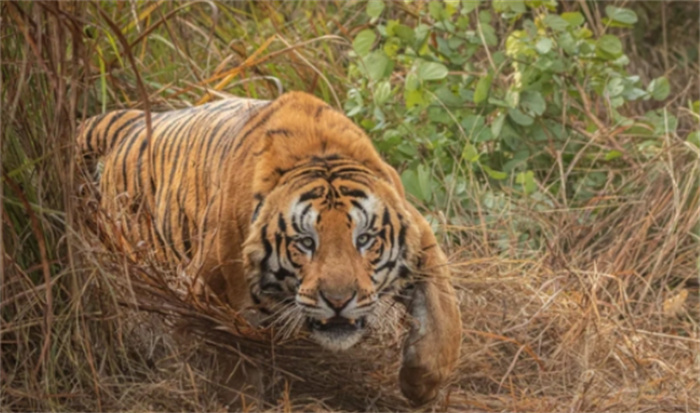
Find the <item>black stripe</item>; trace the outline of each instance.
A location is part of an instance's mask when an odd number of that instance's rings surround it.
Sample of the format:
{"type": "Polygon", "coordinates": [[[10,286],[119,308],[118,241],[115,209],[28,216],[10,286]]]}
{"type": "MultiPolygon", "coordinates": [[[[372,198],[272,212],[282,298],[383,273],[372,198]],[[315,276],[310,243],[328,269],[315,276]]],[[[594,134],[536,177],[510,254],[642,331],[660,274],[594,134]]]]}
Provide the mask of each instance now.
{"type": "Polygon", "coordinates": [[[369,187],[371,187],[373,184],[370,178],[373,175],[365,174],[348,174],[340,176],[331,174],[327,179],[329,183],[333,184],[335,180],[343,180],[357,184],[360,184],[369,187]]]}
{"type": "Polygon", "coordinates": [[[134,130],[128,137],[128,141],[123,141],[123,142],[119,149],[117,156],[115,157],[115,161],[121,164],[122,168],[122,181],[124,186],[124,190],[128,192],[129,190],[128,170],[132,167],[127,161],[129,155],[133,146],[139,139],[141,132],[143,132],[143,129],[139,130],[134,130]],[[117,160],[121,156],[121,161],[117,160]],[[123,147],[123,156],[121,155],[123,147]]]}
{"type": "Polygon", "coordinates": [[[192,247],[190,237],[189,220],[186,214],[183,213],[184,217],[181,224],[182,228],[182,240],[184,248],[184,253],[187,258],[191,260],[192,258],[192,247]]]}
{"type": "Polygon", "coordinates": [[[369,229],[373,229],[375,226],[377,215],[373,213],[368,226],[369,229]]]}
{"type": "Polygon", "coordinates": [[[402,222],[399,232],[398,239],[398,244],[401,250],[405,245],[406,225],[405,226],[402,222]]]}
{"type": "Polygon", "coordinates": [[[178,261],[182,261],[182,257],[174,244],[174,241],[172,237],[172,220],[170,216],[172,208],[167,208],[163,218],[163,233],[165,240],[167,244],[170,248],[169,249],[176,257],[178,261]]]}
{"type": "Polygon", "coordinates": [[[366,224],[369,220],[369,218],[367,213],[363,206],[360,203],[353,199],[352,200],[351,198],[350,203],[358,209],[360,210],[364,217],[366,224]]]}
{"type": "Polygon", "coordinates": [[[380,272],[386,269],[388,269],[388,272],[392,272],[390,271],[395,267],[396,263],[396,261],[388,261],[388,262],[377,268],[376,268],[375,272],[380,272]]]}
{"type": "Polygon", "coordinates": [[[90,119],[86,123],[86,131],[83,132],[86,134],[86,147],[88,152],[96,152],[92,146],[93,134],[99,123],[104,117],[104,114],[102,116],[90,119]]]}
{"type": "MultiPolygon", "coordinates": [[[[101,150],[105,153],[113,148],[121,132],[135,123],[141,120],[144,120],[145,114],[142,113],[137,116],[125,122],[115,131],[110,140],[109,145],[101,150]]],[[[105,135],[105,143],[107,138],[105,135]]]]}
{"type": "MultiPolygon", "coordinates": [[[[205,132],[197,136],[197,149],[195,149],[196,157],[196,165],[194,175],[194,180],[195,204],[194,211],[200,211],[200,191],[206,191],[204,180],[205,164],[207,159],[202,157],[202,151],[204,146],[207,141],[207,137],[211,134],[211,129],[210,127],[205,130],[205,132]]],[[[211,110],[208,109],[209,117],[213,117],[211,114],[211,110]]]]}
{"type": "Polygon", "coordinates": [[[265,124],[273,114],[277,111],[276,108],[270,108],[270,110],[256,122],[256,124],[249,128],[244,135],[239,138],[237,143],[234,149],[234,152],[239,150],[244,143],[247,137],[252,133],[265,124]]]}
{"type": "Polygon", "coordinates": [[[382,221],[382,226],[390,225],[390,214],[388,208],[389,207],[385,207],[383,214],[382,221]]]}
{"type": "Polygon", "coordinates": [[[142,170],[143,162],[143,155],[146,150],[148,146],[148,141],[145,137],[139,149],[137,160],[136,174],[137,178],[136,181],[137,184],[135,190],[138,192],[146,192],[147,188],[145,186],[139,189],[139,182],[143,186],[143,174],[142,170]]]}
{"type": "Polygon", "coordinates": [[[311,190],[304,193],[300,196],[299,201],[301,203],[309,200],[321,198],[324,194],[325,190],[324,186],[318,186],[311,189],[311,190]]]}
{"type": "Polygon", "coordinates": [[[269,130],[265,133],[269,136],[278,135],[283,135],[288,138],[292,136],[292,132],[287,129],[286,129],[280,128],[282,129],[277,129],[269,130]]]}
{"type": "MultiPolygon", "coordinates": [[[[157,226],[154,223],[152,219],[150,219],[149,222],[149,226],[151,231],[152,231],[156,234],[156,238],[158,242],[160,245],[162,253],[167,257],[167,250],[165,241],[161,232],[157,226]]],[[[150,213],[150,217],[154,217],[152,213],[150,213]]]]}
{"type": "Polygon", "coordinates": [[[273,273],[276,279],[280,281],[281,281],[288,277],[295,277],[294,273],[280,266],[279,270],[273,273]]]}
{"type": "Polygon", "coordinates": [[[302,232],[298,225],[296,220],[296,216],[292,215],[292,220],[291,225],[292,223],[292,228],[298,233],[302,233],[302,232]]]}
{"type": "Polygon", "coordinates": [[[254,220],[256,220],[263,205],[263,201],[259,201],[261,202],[258,202],[253,212],[251,220],[251,223],[256,221],[254,220]]]}
{"type": "Polygon", "coordinates": [[[384,248],[384,244],[382,243],[378,252],[378,257],[370,262],[371,265],[375,266],[381,262],[384,257],[383,258],[384,248]]]}
{"type": "Polygon", "coordinates": [[[292,237],[286,236],[285,235],[285,242],[287,247],[285,250],[285,254],[288,261],[295,269],[298,269],[302,266],[293,261],[290,253],[290,249],[289,247],[293,241],[292,237]]]}
{"type": "MultiPolygon", "coordinates": [[[[130,112],[128,111],[120,111],[113,115],[109,120],[109,121],[104,129],[104,133],[101,135],[104,137],[103,140],[106,141],[107,137],[110,136],[110,131],[112,127],[116,121],[122,118],[130,112]]],[[[98,138],[98,142],[99,144],[99,140],[98,138]]]]}
{"type": "Polygon", "coordinates": [[[349,173],[372,174],[370,170],[368,169],[363,168],[359,167],[342,167],[340,168],[334,169],[331,171],[333,176],[334,175],[341,175],[349,173]]]}
{"type": "Polygon", "coordinates": [[[331,108],[329,105],[325,105],[317,108],[314,114],[314,118],[317,120],[319,120],[323,112],[324,111],[329,109],[332,110],[332,106],[331,108]]]}
{"type": "Polygon", "coordinates": [[[220,129],[230,121],[230,119],[222,119],[215,125],[213,130],[208,136],[204,157],[208,160],[211,147],[213,142],[217,141],[217,135],[220,129]]]}
{"type": "Polygon", "coordinates": [[[284,219],[283,215],[280,211],[278,218],[278,225],[279,229],[282,233],[286,233],[286,223],[284,219]]]}
{"type": "MultiPolygon", "coordinates": [[[[185,151],[186,151],[181,165],[175,165],[175,169],[181,169],[181,178],[178,183],[177,202],[180,212],[180,216],[184,215],[184,219],[179,219],[183,236],[182,242],[184,249],[183,254],[191,259],[189,252],[191,245],[189,238],[190,237],[189,222],[186,209],[187,194],[191,180],[186,177],[187,171],[187,164],[191,157],[192,148],[197,141],[196,137],[191,137],[191,130],[209,115],[207,111],[202,111],[200,119],[196,115],[190,119],[190,127],[184,137],[189,137],[185,151]],[[187,238],[183,238],[186,230],[187,238]]],[[[197,192],[197,182],[195,178],[195,192],[197,192]]],[[[196,171],[199,167],[195,168],[196,171]]]]}
{"type": "Polygon", "coordinates": [[[271,290],[275,292],[283,292],[282,288],[278,283],[274,282],[263,282],[263,280],[261,277],[260,284],[260,289],[263,291],[267,291],[269,292],[271,290]]]}
{"type": "MultiPolygon", "coordinates": [[[[303,226],[305,221],[305,217],[311,209],[312,205],[310,202],[302,211],[300,218],[300,222],[302,225],[303,226]]],[[[311,229],[309,228],[303,228],[308,231],[311,229]]]]}
{"type": "Polygon", "coordinates": [[[162,146],[157,150],[159,151],[154,150],[153,153],[159,152],[160,156],[160,173],[158,176],[159,184],[158,191],[156,195],[158,202],[161,202],[162,195],[168,184],[165,179],[166,172],[165,167],[166,161],[170,162],[170,152],[172,152],[172,148],[178,140],[176,135],[180,130],[182,128],[186,127],[187,123],[181,119],[172,119],[170,122],[159,135],[158,141],[162,142],[162,146]],[[180,122],[184,122],[181,125],[180,122]]]}
{"type": "Polygon", "coordinates": [[[352,189],[345,186],[340,186],[340,193],[344,196],[348,196],[358,198],[367,198],[367,194],[363,191],[359,189],[352,189]]]}
{"type": "Polygon", "coordinates": [[[282,263],[280,255],[282,249],[281,248],[282,238],[283,240],[282,234],[276,231],[275,236],[275,247],[276,245],[275,252],[276,254],[279,267],[278,271],[282,269],[282,263]]]}
{"type": "Polygon", "coordinates": [[[271,243],[267,239],[267,225],[263,225],[261,229],[261,238],[265,252],[265,254],[261,262],[261,269],[264,273],[268,270],[269,266],[268,261],[273,251],[271,243]]]}

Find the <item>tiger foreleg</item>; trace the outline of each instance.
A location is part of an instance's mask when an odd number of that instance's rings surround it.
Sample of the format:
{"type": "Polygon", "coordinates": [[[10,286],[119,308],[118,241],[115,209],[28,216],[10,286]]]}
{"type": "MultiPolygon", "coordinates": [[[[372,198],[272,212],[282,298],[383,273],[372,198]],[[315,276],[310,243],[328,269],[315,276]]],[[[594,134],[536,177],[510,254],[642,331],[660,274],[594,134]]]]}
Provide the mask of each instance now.
{"type": "Polygon", "coordinates": [[[423,253],[422,270],[424,274],[412,287],[405,302],[410,316],[410,330],[403,347],[403,360],[399,375],[399,384],[404,396],[417,405],[423,404],[435,398],[455,366],[459,357],[461,337],[461,325],[459,308],[454,290],[450,283],[448,270],[445,257],[440,248],[434,245],[423,253]]]}

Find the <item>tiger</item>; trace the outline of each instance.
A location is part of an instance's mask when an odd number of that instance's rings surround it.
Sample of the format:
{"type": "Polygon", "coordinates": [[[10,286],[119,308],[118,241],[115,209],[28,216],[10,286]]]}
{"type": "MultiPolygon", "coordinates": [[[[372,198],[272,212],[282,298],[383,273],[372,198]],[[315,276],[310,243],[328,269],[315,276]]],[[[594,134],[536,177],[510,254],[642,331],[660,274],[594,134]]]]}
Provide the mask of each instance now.
{"type": "Polygon", "coordinates": [[[406,307],[409,323],[403,349],[398,385],[405,398],[417,405],[434,400],[458,362],[461,342],[461,317],[447,259],[426,219],[407,200],[398,172],[381,158],[365,132],[342,113],[311,94],[290,91],[271,101],[242,98],[231,98],[184,109],[153,113],[137,110],[118,110],[84,120],[77,135],[78,150],[83,159],[99,160],[102,167],[97,182],[100,208],[120,225],[121,234],[135,250],[149,250],[158,261],[179,264],[188,277],[200,277],[211,291],[233,309],[270,308],[281,304],[294,306],[306,332],[321,346],[332,351],[344,351],[359,342],[372,321],[381,297],[392,296],[406,307]]]}

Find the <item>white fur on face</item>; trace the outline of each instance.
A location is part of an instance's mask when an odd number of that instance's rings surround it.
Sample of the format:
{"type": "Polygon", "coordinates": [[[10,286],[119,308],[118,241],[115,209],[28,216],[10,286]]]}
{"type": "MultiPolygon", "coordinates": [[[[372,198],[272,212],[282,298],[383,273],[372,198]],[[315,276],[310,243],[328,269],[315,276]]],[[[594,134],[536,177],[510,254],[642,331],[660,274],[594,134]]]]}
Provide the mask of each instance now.
{"type": "Polygon", "coordinates": [[[356,200],[362,208],[352,206],[349,213],[355,224],[355,227],[353,231],[353,243],[357,238],[358,236],[370,229],[371,219],[372,215],[376,215],[380,216],[377,210],[379,205],[377,198],[373,194],[368,194],[367,198],[357,199],[356,200]]]}

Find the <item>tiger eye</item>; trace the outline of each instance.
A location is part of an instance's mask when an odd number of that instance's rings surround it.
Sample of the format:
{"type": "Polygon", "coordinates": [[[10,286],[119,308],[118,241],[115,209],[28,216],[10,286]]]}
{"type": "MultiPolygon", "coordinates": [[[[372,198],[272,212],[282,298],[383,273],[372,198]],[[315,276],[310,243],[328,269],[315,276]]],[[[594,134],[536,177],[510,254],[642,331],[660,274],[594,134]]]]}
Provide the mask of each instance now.
{"type": "Polygon", "coordinates": [[[305,248],[309,249],[313,248],[314,244],[314,242],[313,238],[309,237],[304,237],[306,238],[302,238],[300,242],[305,248]]]}
{"type": "Polygon", "coordinates": [[[368,243],[370,240],[370,235],[365,233],[365,234],[360,235],[357,239],[357,245],[361,247],[368,243]]]}

